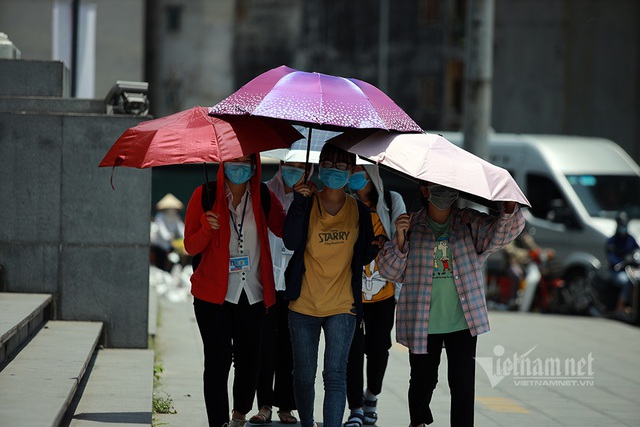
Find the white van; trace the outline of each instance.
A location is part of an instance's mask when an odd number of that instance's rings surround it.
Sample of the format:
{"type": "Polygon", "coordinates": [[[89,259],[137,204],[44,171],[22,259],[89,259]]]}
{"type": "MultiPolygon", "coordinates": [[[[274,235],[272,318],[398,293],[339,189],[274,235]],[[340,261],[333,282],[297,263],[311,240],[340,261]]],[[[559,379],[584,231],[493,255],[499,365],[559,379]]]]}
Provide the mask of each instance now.
{"type": "MultiPolygon", "coordinates": [[[[489,139],[489,161],[508,170],[526,195],[532,206],[526,214],[529,229],[540,246],[555,249],[557,258],[563,265],[564,276],[569,286],[580,281],[590,269],[608,268],[605,252],[605,240],[615,233],[615,216],[620,209],[626,211],[632,220],[629,224],[629,232],[640,242],[640,168],[620,146],[607,139],[590,137],[491,133],[489,139]]],[[[452,143],[462,146],[463,133],[437,131],[452,143]]]]}

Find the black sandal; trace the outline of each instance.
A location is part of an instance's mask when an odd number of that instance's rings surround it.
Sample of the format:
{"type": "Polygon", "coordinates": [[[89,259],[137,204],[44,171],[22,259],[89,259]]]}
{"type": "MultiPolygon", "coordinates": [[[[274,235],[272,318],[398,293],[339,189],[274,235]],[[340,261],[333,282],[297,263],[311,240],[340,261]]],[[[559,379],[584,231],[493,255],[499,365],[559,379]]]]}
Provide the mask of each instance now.
{"type": "Polygon", "coordinates": [[[297,419],[292,413],[290,410],[281,410],[277,412],[280,420],[280,423],[285,424],[297,424],[297,419]]]}
{"type": "Polygon", "coordinates": [[[254,415],[249,419],[249,423],[254,424],[260,425],[271,424],[272,422],[272,409],[266,406],[262,406],[259,410],[258,414],[254,415]]]}
{"type": "Polygon", "coordinates": [[[363,415],[359,413],[351,413],[348,420],[344,423],[343,427],[362,427],[362,426],[364,422],[364,415],[363,415]]]}
{"type": "Polygon", "coordinates": [[[375,425],[377,421],[378,417],[376,412],[377,400],[371,401],[373,400],[364,400],[364,415],[363,420],[365,425],[375,425]]]}

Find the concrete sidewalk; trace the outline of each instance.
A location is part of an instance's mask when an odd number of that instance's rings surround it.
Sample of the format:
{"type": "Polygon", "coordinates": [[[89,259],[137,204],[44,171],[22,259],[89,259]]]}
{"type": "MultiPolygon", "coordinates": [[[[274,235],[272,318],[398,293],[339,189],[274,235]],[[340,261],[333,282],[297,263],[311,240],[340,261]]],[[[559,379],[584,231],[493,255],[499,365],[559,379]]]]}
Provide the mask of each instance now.
{"type": "Polygon", "coordinates": [[[154,426],[189,427],[208,427],[203,395],[202,377],[203,365],[203,353],[201,340],[193,311],[193,307],[190,296],[184,300],[172,302],[164,296],[158,296],[158,321],[157,332],[155,340],[156,362],[162,366],[163,370],[160,374],[160,383],[156,388],[155,396],[171,399],[176,412],[175,414],[154,414],[154,426]]]}
{"type": "MultiPolygon", "coordinates": [[[[636,426],[640,420],[640,328],[605,319],[506,312],[490,312],[492,331],[478,338],[476,381],[476,426],[636,426]],[[509,368],[516,359],[532,365],[558,360],[561,370],[571,361],[578,372],[554,372],[551,378],[548,372],[534,370],[518,374],[509,368]]],[[[175,302],[159,296],[159,322],[156,344],[159,359],[164,368],[157,394],[171,398],[177,414],[154,415],[155,425],[175,427],[207,427],[202,388],[202,346],[190,298],[175,302]]],[[[407,398],[409,371],[407,349],[395,343],[390,353],[389,364],[378,406],[378,427],[405,427],[409,425],[407,398]]],[[[431,404],[435,420],[433,426],[448,426],[450,398],[446,377],[447,362],[444,351],[440,369],[440,380],[431,404]]],[[[315,418],[322,427],[322,361],[320,357],[316,387],[315,418]]],[[[274,417],[273,426],[283,425],[274,417]]]]}

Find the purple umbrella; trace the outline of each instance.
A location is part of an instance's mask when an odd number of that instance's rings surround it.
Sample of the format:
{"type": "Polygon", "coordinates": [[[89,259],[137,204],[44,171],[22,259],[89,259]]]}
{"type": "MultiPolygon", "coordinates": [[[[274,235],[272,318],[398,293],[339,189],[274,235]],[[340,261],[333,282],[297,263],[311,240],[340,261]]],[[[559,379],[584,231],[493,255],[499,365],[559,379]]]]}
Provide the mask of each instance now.
{"type": "Polygon", "coordinates": [[[335,128],[378,129],[406,132],[422,132],[421,128],[381,90],[370,84],[360,80],[312,72],[299,71],[283,65],[257,76],[237,91],[210,109],[210,114],[215,115],[227,114],[238,115],[248,114],[282,119],[312,127],[335,128]]]}

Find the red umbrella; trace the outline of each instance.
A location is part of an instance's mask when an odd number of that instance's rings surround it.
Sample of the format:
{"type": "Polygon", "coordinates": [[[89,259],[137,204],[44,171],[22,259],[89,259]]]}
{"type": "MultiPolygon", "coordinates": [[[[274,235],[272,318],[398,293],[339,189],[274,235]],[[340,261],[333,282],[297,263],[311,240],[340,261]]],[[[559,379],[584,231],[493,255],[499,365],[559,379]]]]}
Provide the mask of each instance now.
{"type": "Polygon", "coordinates": [[[246,114],[283,119],[314,127],[329,127],[395,130],[403,132],[422,132],[421,128],[383,92],[369,83],[356,79],[296,70],[283,65],[268,71],[256,77],[234,93],[210,109],[210,114],[220,114],[241,115],[246,114]]]}
{"type": "Polygon", "coordinates": [[[206,107],[198,106],[164,117],[143,122],[125,131],[113,145],[99,165],[100,167],[121,166],[140,168],[179,164],[217,162],[233,159],[245,155],[278,148],[288,148],[295,141],[304,137],[293,126],[281,121],[260,117],[229,116],[224,118],[210,116],[206,107]]]}

